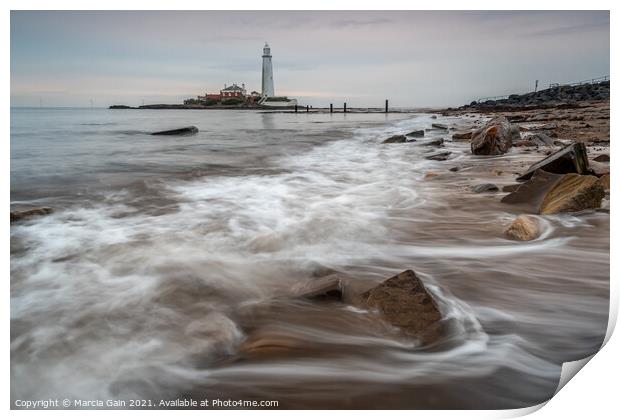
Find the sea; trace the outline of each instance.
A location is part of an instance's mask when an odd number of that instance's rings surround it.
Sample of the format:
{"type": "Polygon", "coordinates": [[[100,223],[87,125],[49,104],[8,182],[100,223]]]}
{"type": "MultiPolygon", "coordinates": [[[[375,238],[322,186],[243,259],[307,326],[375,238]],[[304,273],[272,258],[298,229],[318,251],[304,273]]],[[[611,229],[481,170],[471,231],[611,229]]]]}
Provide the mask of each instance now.
{"type": "Polygon", "coordinates": [[[51,399],[144,401],[142,408],[161,408],[158,403],[179,398],[266,401],[278,401],[277,408],[304,409],[420,409],[496,409],[529,407],[550,399],[556,391],[563,363],[589,356],[601,348],[609,314],[609,214],[598,212],[540,217],[542,236],[528,243],[507,239],[502,232],[518,214],[498,201],[503,193],[474,194],[469,187],[489,179],[501,186],[514,183],[515,173],[495,170],[508,161],[517,166],[524,157],[515,150],[501,157],[472,157],[466,143],[454,142],[441,130],[432,129],[431,123],[468,126],[480,116],[449,117],[426,112],[378,113],[290,113],[247,110],[142,110],[11,108],[10,189],[11,210],[50,206],[54,213],[10,224],[11,399],[14,409],[17,401],[51,399]],[[451,333],[440,344],[427,346],[398,332],[373,312],[361,309],[350,302],[318,302],[290,297],[293,288],[330,274],[343,276],[347,296],[359,294],[407,268],[416,272],[436,300],[451,333]],[[425,139],[403,144],[381,144],[386,137],[426,128],[425,139]],[[151,136],[151,132],[194,125],[200,132],[190,136],[151,136]],[[446,162],[425,159],[437,149],[453,152],[446,162]],[[266,343],[261,352],[243,352],[249,341],[266,343]],[[426,138],[446,138],[442,148],[425,145],[426,138]]]}

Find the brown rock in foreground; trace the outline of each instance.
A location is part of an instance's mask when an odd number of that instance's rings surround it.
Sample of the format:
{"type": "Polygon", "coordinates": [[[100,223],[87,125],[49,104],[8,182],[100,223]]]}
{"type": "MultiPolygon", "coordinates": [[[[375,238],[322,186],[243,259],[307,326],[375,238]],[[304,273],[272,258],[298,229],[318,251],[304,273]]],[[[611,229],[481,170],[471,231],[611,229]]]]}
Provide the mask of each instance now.
{"type": "Polygon", "coordinates": [[[506,153],[512,147],[512,139],[513,133],[511,129],[511,125],[505,117],[502,116],[491,119],[486,125],[472,133],[471,142],[471,150],[474,155],[497,155],[506,153]]]}
{"type": "Polygon", "coordinates": [[[599,208],[605,195],[604,189],[596,176],[586,175],[580,175],[572,173],[563,176],[558,183],[553,186],[547,193],[544,198],[540,208],[540,214],[554,214],[564,212],[574,212],[589,209],[599,208]]]}
{"type": "Polygon", "coordinates": [[[522,241],[527,241],[532,240],[538,237],[540,233],[540,229],[538,221],[535,217],[526,215],[521,215],[516,218],[506,230],[505,233],[509,238],[522,241]]]}
{"type": "Polygon", "coordinates": [[[379,285],[362,294],[360,303],[365,307],[378,309],[384,319],[401,330],[406,334],[420,339],[424,345],[438,340],[442,334],[443,328],[440,322],[441,314],[434,299],[428,292],[421,281],[412,270],[407,270],[386,280],[379,285]]]}
{"type": "Polygon", "coordinates": [[[502,198],[501,202],[519,206],[523,212],[532,213],[538,213],[541,204],[547,192],[561,179],[562,175],[551,173],[538,169],[528,181],[518,185],[514,191],[502,198]]]}
{"type": "Polygon", "coordinates": [[[53,212],[52,208],[46,207],[38,208],[20,211],[14,211],[10,213],[10,222],[15,222],[24,219],[36,216],[40,216],[47,215],[53,212]]]}
{"type": "Polygon", "coordinates": [[[501,201],[505,203],[518,205],[526,212],[542,214],[551,214],[565,212],[576,212],[589,209],[600,208],[602,199],[605,195],[603,186],[597,177],[590,175],[580,175],[573,173],[563,175],[550,173],[539,169],[534,174],[531,179],[521,185],[513,192],[503,197],[501,201]]]}

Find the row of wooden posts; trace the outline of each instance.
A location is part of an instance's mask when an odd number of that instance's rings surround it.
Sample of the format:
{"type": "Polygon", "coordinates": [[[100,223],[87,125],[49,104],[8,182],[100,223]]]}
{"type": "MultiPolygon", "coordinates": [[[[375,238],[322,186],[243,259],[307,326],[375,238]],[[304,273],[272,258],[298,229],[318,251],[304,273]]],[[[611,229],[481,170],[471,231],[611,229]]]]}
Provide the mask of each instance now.
{"type": "MultiPolygon", "coordinates": [[[[389,102],[386,98],[385,103],[385,107],[384,112],[387,113],[389,112],[389,102]]],[[[348,103],[344,102],[343,107],[343,112],[347,114],[347,104],[348,103]]],[[[294,105],[294,112],[298,114],[298,105],[294,105]]],[[[333,113],[334,107],[333,109],[333,104],[330,104],[330,113],[333,113]]],[[[310,109],[308,105],[306,105],[306,112],[309,112],[309,108],[310,109]]]]}

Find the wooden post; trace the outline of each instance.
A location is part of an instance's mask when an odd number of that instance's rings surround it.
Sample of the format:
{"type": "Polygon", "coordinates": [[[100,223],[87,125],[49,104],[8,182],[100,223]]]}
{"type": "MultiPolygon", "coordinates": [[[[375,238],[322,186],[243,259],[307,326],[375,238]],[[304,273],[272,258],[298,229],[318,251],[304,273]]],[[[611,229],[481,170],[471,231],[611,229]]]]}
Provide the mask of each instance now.
{"type": "Polygon", "coordinates": [[[307,105],[306,107],[306,111],[308,114],[309,110],[309,105],[307,105]]]}
{"type": "Polygon", "coordinates": [[[385,113],[388,113],[388,105],[389,103],[387,98],[385,101],[385,113]]]}
{"type": "Polygon", "coordinates": [[[330,113],[333,113],[333,104],[330,104],[330,113]]]}
{"type": "Polygon", "coordinates": [[[344,105],[343,110],[345,114],[347,111],[347,104],[348,103],[344,102],[344,105]]]}
{"type": "Polygon", "coordinates": [[[297,113],[298,111],[298,105],[296,104],[294,108],[294,112],[297,113]]]}

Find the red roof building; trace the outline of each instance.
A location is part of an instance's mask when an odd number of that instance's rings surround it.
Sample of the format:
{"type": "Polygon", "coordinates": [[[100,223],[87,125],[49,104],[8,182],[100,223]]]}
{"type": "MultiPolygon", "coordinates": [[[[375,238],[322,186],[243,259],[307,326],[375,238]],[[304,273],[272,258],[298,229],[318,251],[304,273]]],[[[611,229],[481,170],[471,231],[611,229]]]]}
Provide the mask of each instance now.
{"type": "Polygon", "coordinates": [[[236,98],[244,98],[246,94],[245,89],[245,87],[242,83],[242,87],[237,86],[239,85],[234,84],[233,85],[226,87],[220,91],[220,94],[222,99],[236,98]]]}

